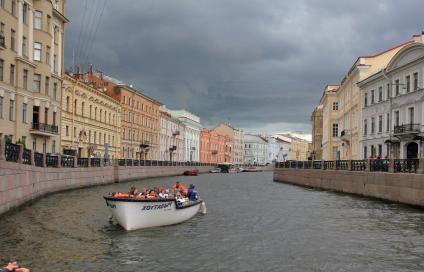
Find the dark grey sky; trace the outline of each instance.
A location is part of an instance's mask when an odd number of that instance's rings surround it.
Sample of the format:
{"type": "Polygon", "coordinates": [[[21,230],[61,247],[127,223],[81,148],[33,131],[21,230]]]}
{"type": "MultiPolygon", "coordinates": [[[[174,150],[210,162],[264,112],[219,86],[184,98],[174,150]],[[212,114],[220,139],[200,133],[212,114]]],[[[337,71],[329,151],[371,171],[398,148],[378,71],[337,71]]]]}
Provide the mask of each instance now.
{"type": "Polygon", "coordinates": [[[66,16],[71,20],[66,29],[65,67],[71,67],[73,60],[86,66],[90,63],[100,70],[136,87],[171,108],[184,108],[200,116],[204,125],[210,127],[221,121],[230,121],[233,125],[247,130],[272,132],[292,130],[310,131],[309,117],[313,108],[319,101],[324,85],[328,83],[337,83],[359,55],[373,54],[405,41],[424,27],[422,17],[424,0],[372,0],[339,1],[298,0],[294,1],[268,0],[71,0],[67,3],[66,16]]]}

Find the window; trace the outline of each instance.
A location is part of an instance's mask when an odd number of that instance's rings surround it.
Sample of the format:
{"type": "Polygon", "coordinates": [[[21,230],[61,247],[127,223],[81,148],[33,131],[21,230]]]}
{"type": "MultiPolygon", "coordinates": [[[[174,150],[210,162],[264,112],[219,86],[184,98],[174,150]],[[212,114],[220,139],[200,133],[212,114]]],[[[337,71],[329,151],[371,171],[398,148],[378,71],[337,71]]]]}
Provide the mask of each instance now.
{"type": "Polygon", "coordinates": [[[92,116],[92,105],[89,105],[89,117],[91,120],[92,116]]]}
{"type": "Polygon", "coordinates": [[[338,102],[333,102],[333,110],[336,111],[338,110],[338,102]]]}
{"type": "Polygon", "coordinates": [[[12,0],[12,3],[11,12],[13,16],[16,16],[16,0],[12,0]]]}
{"type": "Polygon", "coordinates": [[[375,99],[374,90],[371,90],[371,104],[372,106],[375,102],[375,99]]]}
{"type": "Polygon", "coordinates": [[[47,97],[49,94],[49,77],[46,76],[45,79],[45,93],[47,97]]]}
{"type": "Polygon", "coordinates": [[[101,135],[102,135],[100,131],[99,134],[99,144],[103,143],[101,141],[102,138],[101,135]]]}
{"type": "Polygon", "coordinates": [[[400,111],[395,111],[395,126],[399,126],[400,119],[399,112],[400,111]]]}
{"type": "Polygon", "coordinates": [[[410,75],[406,76],[406,92],[409,93],[410,91],[410,75]]]}
{"type": "Polygon", "coordinates": [[[389,100],[391,96],[390,93],[390,85],[388,82],[386,85],[386,100],[389,100]]]}
{"type": "Polygon", "coordinates": [[[14,86],[15,84],[15,65],[11,64],[10,67],[10,85],[14,86]]]}
{"type": "Polygon", "coordinates": [[[332,127],[333,129],[332,133],[333,131],[332,136],[334,137],[338,137],[338,124],[335,123],[334,122],[332,127]]]}
{"type": "Polygon", "coordinates": [[[368,93],[365,93],[364,96],[364,106],[366,107],[368,104],[368,93]]]}
{"type": "Polygon", "coordinates": [[[4,79],[4,60],[2,59],[0,59],[0,81],[3,81],[4,79]]]}
{"type": "Polygon", "coordinates": [[[53,57],[53,63],[54,71],[56,74],[58,70],[57,69],[57,56],[55,53],[53,57]]]}
{"type": "Polygon", "coordinates": [[[56,141],[54,139],[52,142],[52,153],[56,153],[55,150],[56,145],[56,141]]]}
{"type": "Polygon", "coordinates": [[[42,47],[41,43],[35,42],[34,45],[34,60],[39,61],[41,61],[41,53],[42,55],[41,51],[42,47]]]}
{"type": "Polygon", "coordinates": [[[37,11],[34,12],[34,29],[36,29],[41,30],[42,28],[42,13],[43,12],[35,10],[37,11]]]}
{"type": "Polygon", "coordinates": [[[399,96],[400,95],[399,80],[395,80],[395,96],[399,96]]]}
{"type": "Polygon", "coordinates": [[[5,0],[0,0],[0,7],[4,9],[5,7],[5,0]]]}
{"type": "Polygon", "coordinates": [[[28,70],[24,69],[23,72],[23,89],[27,90],[28,88],[28,70]]]}
{"type": "Polygon", "coordinates": [[[68,95],[66,98],[66,109],[69,113],[70,107],[70,98],[68,95]]]}
{"type": "Polygon", "coordinates": [[[364,136],[368,135],[367,134],[367,120],[364,120],[363,133],[364,136]]]}
{"type": "Polygon", "coordinates": [[[46,46],[46,64],[50,65],[50,46],[46,46]]]}
{"type": "Polygon", "coordinates": [[[380,143],[378,146],[378,155],[381,159],[382,155],[382,146],[380,143]]]}
{"type": "Polygon", "coordinates": [[[94,139],[93,137],[94,141],[94,144],[98,143],[97,142],[96,134],[97,136],[96,131],[94,131],[94,139]]]}
{"type": "Polygon", "coordinates": [[[0,96],[0,118],[3,118],[3,98],[4,97],[0,96]]]}
{"type": "Polygon", "coordinates": [[[9,119],[10,121],[14,121],[14,108],[15,102],[14,100],[10,100],[9,109],[9,119]]]}
{"type": "Polygon", "coordinates": [[[77,115],[77,99],[75,99],[74,102],[74,114],[77,115]]]}
{"type": "Polygon", "coordinates": [[[383,127],[383,117],[381,114],[378,118],[378,133],[382,133],[383,127]]]}
{"type": "Polygon", "coordinates": [[[41,75],[39,74],[34,74],[33,89],[34,92],[40,92],[41,86],[41,75]]]}
{"type": "Polygon", "coordinates": [[[387,113],[386,118],[386,132],[389,132],[390,130],[390,115],[391,114],[387,113]]]}
{"type": "Polygon", "coordinates": [[[22,121],[23,123],[27,123],[27,104],[25,103],[23,103],[22,112],[22,121]]]}
{"type": "Polygon", "coordinates": [[[73,133],[73,137],[76,138],[76,127],[74,127],[73,130],[74,130],[73,133]]]}
{"type": "Polygon", "coordinates": [[[414,80],[413,85],[413,89],[414,91],[418,90],[418,72],[415,72],[413,75],[413,82],[414,80]]]}
{"type": "Polygon", "coordinates": [[[408,108],[409,116],[409,123],[412,124],[414,123],[414,109],[415,108],[412,107],[408,108]]]}
{"type": "Polygon", "coordinates": [[[84,114],[85,102],[82,102],[81,107],[81,115],[84,116],[84,114]]]}
{"type": "Polygon", "coordinates": [[[52,125],[55,126],[56,124],[56,112],[53,112],[53,114],[52,125]]]}
{"type": "Polygon", "coordinates": [[[57,89],[58,91],[57,85],[58,85],[56,81],[53,85],[53,99],[57,101],[57,89]]]}
{"type": "Polygon", "coordinates": [[[375,119],[373,116],[371,119],[371,134],[374,134],[375,132],[375,119]]]}
{"type": "Polygon", "coordinates": [[[22,15],[23,19],[23,23],[27,24],[27,13],[28,13],[27,11],[28,7],[26,3],[24,1],[23,8],[23,17],[22,15]]]}
{"type": "Polygon", "coordinates": [[[16,34],[15,30],[11,29],[11,44],[10,48],[15,51],[16,51],[15,44],[16,46],[16,34]]]}
{"type": "Polygon", "coordinates": [[[383,99],[383,91],[381,85],[378,89],[378,102],[381,102],[383,99]]]}
{"type": "Polygon", "coordinates": [[[22,45],[22,54],[25,56],[27,56],[27,49],[26,47],[27,39],[24,35],[23,38],[22,43],[21,47],[22,45]]]}
{"type": "Polygon", "coordinates": [[[69,136],[69,127],[70,126],[66,125],[66,129],[65,130],[66,136],[69,136]]]}

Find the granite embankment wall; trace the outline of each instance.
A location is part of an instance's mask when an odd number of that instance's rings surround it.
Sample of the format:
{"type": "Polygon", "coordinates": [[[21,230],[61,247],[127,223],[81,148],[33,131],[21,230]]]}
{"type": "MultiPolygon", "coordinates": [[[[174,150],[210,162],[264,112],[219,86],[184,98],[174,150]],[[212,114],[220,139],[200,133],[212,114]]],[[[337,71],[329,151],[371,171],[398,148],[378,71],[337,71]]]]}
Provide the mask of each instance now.
{"type": "Polygon", "coordinates": [[[38,167],[23,164],[4,161],[0,161],[0,214],[1,214],[24,203],[49,193],[70,189],[80,188],[89,186],[120,182],[152,177],[181,175],[186,170],[197,169],[201,172],[207,172],[214,166],[111,166],[84,168],[58,168],[38,167]]]}
{"type": "Polygon", "coordinates": [[[395,173],[375,172],[363,172],[335,170],[300,169],[278,168],[274,172],[274,181],[315,188],[323,189],[375,198],[402,203],[424,207],[424,174],[395,173]]]}

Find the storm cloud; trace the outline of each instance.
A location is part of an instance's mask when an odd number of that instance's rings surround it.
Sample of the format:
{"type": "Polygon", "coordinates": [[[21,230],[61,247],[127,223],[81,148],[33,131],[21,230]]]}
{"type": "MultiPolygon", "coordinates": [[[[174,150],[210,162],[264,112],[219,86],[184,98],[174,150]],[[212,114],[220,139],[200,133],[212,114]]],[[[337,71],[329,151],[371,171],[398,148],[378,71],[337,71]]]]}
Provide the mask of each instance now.
{"type": "Polygon", "coordinates": [[[66,15],[70,20],[66,30],[65,67],[70,68],[75,63],[86,68],[90,64],[108,74],[136,87],[171,108],[184,108],[200,116],[203,124],[210,127],[221,121],[229,122],[248,131],[261,131],[274,132],[287,130],[310,131],[310,113],[319,101],[324,86],[329,83],[338,83],[359,55],[374,54],[407,40],[414,34],[419,34],[423,28],[422,13],[424,2],[420,0],[356,1],[330,0],[326,1],[238,0],[119,0],[67,0],[66,15]]]}

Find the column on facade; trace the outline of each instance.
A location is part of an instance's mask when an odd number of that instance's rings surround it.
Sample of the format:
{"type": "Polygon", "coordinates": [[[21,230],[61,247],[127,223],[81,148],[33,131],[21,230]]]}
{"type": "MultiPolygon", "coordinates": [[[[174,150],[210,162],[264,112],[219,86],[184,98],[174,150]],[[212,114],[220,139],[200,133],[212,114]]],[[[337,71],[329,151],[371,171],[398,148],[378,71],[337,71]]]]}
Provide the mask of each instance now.
{"type": "Polygon", "coordinates": [[[22,51],[23,34],[23,15],[24,1],[22,0],[18,0],[18,23],[17,42],[18,52],[18,56],[22,57],[23,52],[22,51]]]}
{"type": "Polygon", "coordinates": [[[28,39],[28,53],[29,61],[33,62],[33,28],[34,30],[33,23],[33,14],[34,10],[32,5],[31,7],[29,4],[28,16],[29,14],[29,18],[28,39]]]}
{"type": "Polygon", "coordinates": [[[62,42],[62,31],[59,27],[58,34],[58,46],[57,63],[57,74],[60,76],[62,76],[62,42]]]}
{"type": "Polygon", "coordinates": [[[55,52],[54,39],[54,35],[55,27],[53,23],[52,23],[50,28],[51,40],[51,44],[50,48],[51,52],[49,63],[50,62],[51,73],[54,73],[54,61],[53,63],[55,52]]]}

